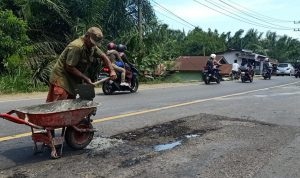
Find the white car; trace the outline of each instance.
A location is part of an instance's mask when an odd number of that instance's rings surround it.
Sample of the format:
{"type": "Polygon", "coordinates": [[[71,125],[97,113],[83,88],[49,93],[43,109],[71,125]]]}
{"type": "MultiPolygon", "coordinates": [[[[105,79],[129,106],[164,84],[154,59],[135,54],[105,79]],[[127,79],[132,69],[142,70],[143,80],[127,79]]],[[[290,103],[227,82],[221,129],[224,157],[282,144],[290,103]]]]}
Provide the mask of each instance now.
{"type": "Polygon", "coordinates": [[[291,65],[293,64],[287,63],[279,63],[277,67],[276,73],[277,77],[279,75],[294,75],[295,70],[293,66],[291,65]]]}

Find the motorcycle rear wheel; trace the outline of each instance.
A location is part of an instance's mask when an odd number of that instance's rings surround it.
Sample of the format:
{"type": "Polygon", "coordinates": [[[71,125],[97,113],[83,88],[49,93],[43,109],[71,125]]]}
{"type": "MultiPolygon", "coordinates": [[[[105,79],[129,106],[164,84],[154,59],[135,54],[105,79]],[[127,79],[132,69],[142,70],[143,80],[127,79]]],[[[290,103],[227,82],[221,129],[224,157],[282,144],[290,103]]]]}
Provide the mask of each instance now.
{"type": "Polygon", "coordinates": [[[137,92],[137,91],[139,87],[139,83],[138,79],[134,79],[136,80],[131,84],[131,91],[129,92],[133,93],[137,92]]]}
{"type": "Polygon", "coordinates": [[[114,91],[112,87],[109,83],[109,81],[105,81],[102,86],[102,90],[105,95],[109,95],[113,94],[114,91]]]}
{"type": "Polygon", "coordinates": [[[206,83],[207,85],[210,84],[210,78],[208,76],[204,78],[205,85],[206,83]]]}

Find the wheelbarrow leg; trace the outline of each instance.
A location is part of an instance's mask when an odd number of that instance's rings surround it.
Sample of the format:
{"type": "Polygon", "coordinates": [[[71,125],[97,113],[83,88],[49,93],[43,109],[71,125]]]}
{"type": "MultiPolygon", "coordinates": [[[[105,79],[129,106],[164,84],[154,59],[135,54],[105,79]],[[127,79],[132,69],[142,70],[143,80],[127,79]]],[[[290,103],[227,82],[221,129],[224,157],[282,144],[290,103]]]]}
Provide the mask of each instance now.
{"type": "Polygon", "coordinates": [[[51,133],[51,132],[52,131],[47,129],[47,133],[48,137],[51,141],[51,144],[49,145],[51,148],[51,158],[56,159],[60,157],[57,153],[55,146],[54,140],[51,133]]]}
{"type": "Polygon", "coordinates": [[[45,138],[40,134],[36,133],[35,132],[33,127],[31,127],[33,142],[34,140],[34,145],[33,149],[34,151],[34,155],[39,154],[37,153],[42,153],[44,151],[45,145],[46,143],[41,140],[46,140],[41,138],[45,138]],[[42,142],[41,146],[40,147],[39,149],[38,142],[42,142]]]}
{"type": "MultiPolygon", "coordinates": [[[[66,127],[63,127],[62,129],[61,136],[64,140],[65,137],[66,127]]],[[[63,148],[64,144],[64,142],[61,143],[60,151],[60,155],[62,155],[63,148]]]]}

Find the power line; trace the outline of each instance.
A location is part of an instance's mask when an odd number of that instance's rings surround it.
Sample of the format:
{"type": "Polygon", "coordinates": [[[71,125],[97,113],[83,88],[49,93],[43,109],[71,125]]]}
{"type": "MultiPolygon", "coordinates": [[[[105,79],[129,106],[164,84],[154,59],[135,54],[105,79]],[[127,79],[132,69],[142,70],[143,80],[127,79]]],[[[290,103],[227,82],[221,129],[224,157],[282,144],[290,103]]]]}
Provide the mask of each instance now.
{"type": "Polygon", "coordinates": [[[175,16],[179,19],[190,25],[195,28],[196,28],[196,26],[187,21],[174,13],[166,8],[155,1],[153,0],[151,0],[151,1],[166,11],[174,16],[175,16]]]}
{"type": "Polygon", "coordinates": [[[221,11],[213,8],[207,5],[202,3],[197,0],[192,0],[199,4],[201,4],[201,5],[206,7],[214,11],[216,11],[231,18],[253,25],[262,27],[267,29],[271,29],[288,30],[293,30],[291,29],[286,29],[275,27],[270,26],[263,24],[258,23],[247,19],[245,19],[242,17],[238,15],[234,14],[231,12],[217,5],[215,5],[215,4],[208,1],[207,2],[216,6],[223,10],[227,11],[229,13],[229,14],[224,13],[224,12],[221,11]],[[231,14],[233,14],[231,15],[228,15],[231,14]],[[234,16],[232,16],[233,15],[236,15],[234,16]],[[235,16],[237,16],[236,18],[235,16]]]}
{"type": "Polygon", "coordinates": [[[295,21],[281,19],[270,17],[260,13],[247,8],[246,7],[241,5],[237,3],[232,1],[233,0],[226,0],[236,5],[237,6],[242,8],[243,9],[247,10],[247,11],[252,13],[252,14],[260,16],[262,18],[263,18],[274,21],[281,22],[289,23],[293,23],[295,21]]]}
{"type": "Polygon", "coordinates": [[[213,5],[218,7],[223,10],[231,14],[243,19],[248,21],[249,22],[254,23],[256,25],[265,26],[263,27],[271,29],[286,30],[291,30],[294,28],[289,28],[285,27],[283,28],[276,26],[270,26],[265,24],[261,24],[261,23],[250,20],[243,17],[234,13],[230,12],[229,10],[225,9],[219,5],[215,3],[212,2],[212,1],[204,0],[207,2],[213,5]]]}
{"type": "Polygon", "coordinates": [[[290,27],[282,26],[277,24],[271,23],[267,21],[262,19],[255,16],[250,13],[248,13],[230,4],[223,1],[224,0],[218,0],[222,3],[225,4],[233,9],[237,10],[242,13],[250,17],[258,20],[268,24],[277,26],[281,28],[285,28],[289,29],[287,28],[293,29],[290,27]]]}
{"type": "MultiPolygon", "coordinates": [[[[183,25],[187,25],[179,21],[164,14],[163,13],[156,10],[155,9],[156,12],[172,20],[177,22],[178,23],[179,23],[183,25]]],[[[160,8],[162,8],[156,5],[155,6],[160,8]]]]}

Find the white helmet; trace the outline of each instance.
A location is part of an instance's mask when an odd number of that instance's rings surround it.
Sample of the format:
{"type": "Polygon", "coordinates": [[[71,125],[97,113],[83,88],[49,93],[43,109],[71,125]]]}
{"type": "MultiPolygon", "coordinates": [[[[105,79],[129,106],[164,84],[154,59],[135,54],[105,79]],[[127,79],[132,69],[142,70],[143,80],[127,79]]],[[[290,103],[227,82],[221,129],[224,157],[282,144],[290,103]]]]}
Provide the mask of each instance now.
{"type": "Polygon", "coordinates": [[[268,62],[269,60],[269,58],[265,58],[265,61],[268,62]]]}
{"type": "Polygon", "coordinates": [[[216,58],[216,54],[212,54],[211,53],[210,58],[215,59],[216,58]]]}

